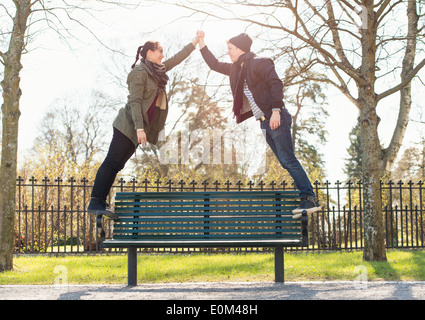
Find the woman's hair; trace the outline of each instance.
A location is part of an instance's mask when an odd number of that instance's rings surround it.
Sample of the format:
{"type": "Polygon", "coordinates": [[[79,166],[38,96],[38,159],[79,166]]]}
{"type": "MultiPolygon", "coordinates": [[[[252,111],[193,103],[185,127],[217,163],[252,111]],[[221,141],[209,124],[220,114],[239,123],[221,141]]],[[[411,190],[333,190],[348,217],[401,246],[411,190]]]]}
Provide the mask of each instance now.
{"type": "Polygon", "coordinates": [[[160,46],[160,42],[148,41],[142,46],[138,47],[136,56],[136,60],[132,66],[132,68],[134,68],[139,59],[140,55],[144,58],[142,59],[146,59],[147,54],[148,50],[154,51],[160,46]]]}

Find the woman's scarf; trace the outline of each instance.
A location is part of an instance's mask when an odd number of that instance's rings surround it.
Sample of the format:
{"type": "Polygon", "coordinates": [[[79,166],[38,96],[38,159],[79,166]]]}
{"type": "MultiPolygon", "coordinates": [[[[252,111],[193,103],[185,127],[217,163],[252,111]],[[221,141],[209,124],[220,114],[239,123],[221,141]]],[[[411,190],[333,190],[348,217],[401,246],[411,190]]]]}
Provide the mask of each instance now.
{"type": "Polygon", "coordinates": [[[147,59],[142,58],[142,62],[146,64],[151,71],[155,79],[157,80],[158,84],[158,94],[162,93],[165,89],[165,87],[169,79],[169,78],[166,74],[166,69],[164,64],[158,65],[154,63],[147,59]]]}

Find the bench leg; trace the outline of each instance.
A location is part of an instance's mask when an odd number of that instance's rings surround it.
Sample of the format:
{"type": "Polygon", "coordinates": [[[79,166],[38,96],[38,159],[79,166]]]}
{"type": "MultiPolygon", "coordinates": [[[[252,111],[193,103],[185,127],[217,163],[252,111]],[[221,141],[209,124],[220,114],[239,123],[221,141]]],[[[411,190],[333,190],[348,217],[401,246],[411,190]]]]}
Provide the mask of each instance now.
{"type": "Polygon", "coordinates": [[[275,282],[283,283],[284,281],[284,253],[282,245],[277,247],[275,247],[275,282]]]}
{"type": "Polygon", "coordinates": [[[137,286],[137,248],[128,248],[128,287],[137,286]]]}

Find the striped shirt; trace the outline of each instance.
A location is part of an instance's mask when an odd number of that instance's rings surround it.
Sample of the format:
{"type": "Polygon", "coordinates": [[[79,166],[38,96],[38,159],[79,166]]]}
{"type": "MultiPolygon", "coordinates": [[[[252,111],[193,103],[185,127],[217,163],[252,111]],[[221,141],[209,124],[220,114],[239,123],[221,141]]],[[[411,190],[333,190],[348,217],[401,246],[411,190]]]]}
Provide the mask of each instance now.
{"type": "Polygon", "coordinates": [[[253,113],[253,114],[257,121],[258,120],[263,116],[264,116],[264,114],[260,108],[258,106],[255,101],[251,91],[250,91],[246,82],[245,80],[244,87],[244,93],[247,99],[253,113]]]}

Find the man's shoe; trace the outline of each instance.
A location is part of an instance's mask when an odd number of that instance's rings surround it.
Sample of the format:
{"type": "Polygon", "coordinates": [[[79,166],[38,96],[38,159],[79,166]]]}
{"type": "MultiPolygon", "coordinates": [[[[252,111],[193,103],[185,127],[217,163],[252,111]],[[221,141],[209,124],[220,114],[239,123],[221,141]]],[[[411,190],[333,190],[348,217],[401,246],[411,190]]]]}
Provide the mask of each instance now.
{"type": "Polygon", "coordinates": [[[106,202],[98,198],[91,198],[87,211],[88,213],[96,215],[104,215],[112,219],[117,219],[119,215],[115,214],[109,207],[108,208],[106,202]]]}
{"type": "Polygon", "coordinates": [[[304,210],[308,214],[313,213],[318,211],[321,210],[321,206],[320,206],[316,197],[316,196],[312,195],[312,196],[303,197],[302,196],[300,205],[297,208],[293,210],[293,214],[295,214],[291,217],[294,219],[297,219],[301,217],[304,210]]]}

